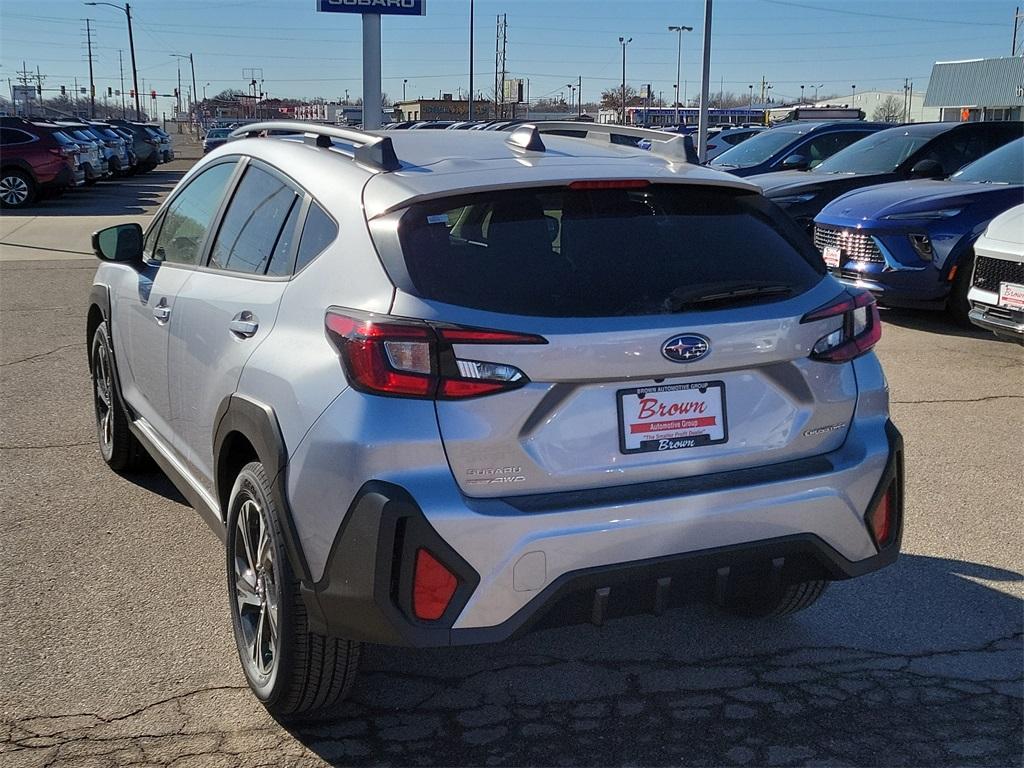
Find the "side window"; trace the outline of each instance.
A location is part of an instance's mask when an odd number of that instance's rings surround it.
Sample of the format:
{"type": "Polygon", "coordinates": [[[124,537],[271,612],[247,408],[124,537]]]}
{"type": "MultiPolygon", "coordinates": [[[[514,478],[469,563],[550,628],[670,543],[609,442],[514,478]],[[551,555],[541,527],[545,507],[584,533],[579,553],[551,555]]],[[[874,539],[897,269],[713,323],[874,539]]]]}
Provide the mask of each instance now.
{"type": "Polygon", "coordinates": [[[298,272],[324,250],[338,236],[338,226],[318,204],[312,202],[302,232],[294,272],[298,272]]]}
{"type": "Polygon", "coordinates": [[[269,263],[266,274],[272,276],[283,276],[290,275],[292,271],[293,250],[300,211],[302,207],[302,197],[297,197],[290,211],[279,236],[269,263]]]}
{"type": "Polygon", "coordinates": [[[198,264],[200,251],[236,166],[233,161],[215,165],[198,175],[172,202],[166,212],[163,223],[153,249],[152,258],[157,260],[183,264],[198,264]]]}
{"type": "Polygon", "coordinates": [[[274,175],[251,165],[245,172],[228,207],[211,251],[210,267],[252,274],[263,275],[274,252],[286,221],[299,199],[295,189],[274,175]]]}
{"type": "Polygon", "coordinates": [[[33,139],[31,135],[23,131],[10,128],[0,128],[0,146],[9,146],[27,143],[33,139]]]}
{"type": "Polygon", "coordinates": [[[813,168],[840,150],[870,134],[862,131],[836,131],[813,138],[801,148],[800,153],[808,156],[810,168],[813,168]]]}

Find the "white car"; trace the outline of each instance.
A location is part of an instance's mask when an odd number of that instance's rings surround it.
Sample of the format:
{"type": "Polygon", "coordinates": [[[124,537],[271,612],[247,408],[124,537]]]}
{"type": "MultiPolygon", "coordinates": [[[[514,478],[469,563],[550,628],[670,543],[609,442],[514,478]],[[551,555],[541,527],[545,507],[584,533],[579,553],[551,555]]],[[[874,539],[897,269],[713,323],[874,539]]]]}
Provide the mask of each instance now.
{"type": "Polygon", "coordinates": [[[971,307],[969,318],[973,324],[993,332],[998,337],[1024,343],[1024,205],[1019,205],[994,218],[974,246],[976,258],[972,283],[968,296],[971,307]]]}

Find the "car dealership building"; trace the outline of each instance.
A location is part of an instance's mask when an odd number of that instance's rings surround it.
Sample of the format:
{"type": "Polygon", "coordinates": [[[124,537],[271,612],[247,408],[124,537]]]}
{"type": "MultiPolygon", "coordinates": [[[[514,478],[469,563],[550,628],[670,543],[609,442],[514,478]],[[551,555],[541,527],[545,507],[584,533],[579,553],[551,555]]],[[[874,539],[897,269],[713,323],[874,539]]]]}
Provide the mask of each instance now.
{"type": "Polygon", "coordinates": [[[940,109],[940,119],[944,121],[968,121],[1021,120],[1024,109],[1024,56],[945,62],[937,62],[933,66],[924,103],[924,107],[935,107],[940,109]]]}

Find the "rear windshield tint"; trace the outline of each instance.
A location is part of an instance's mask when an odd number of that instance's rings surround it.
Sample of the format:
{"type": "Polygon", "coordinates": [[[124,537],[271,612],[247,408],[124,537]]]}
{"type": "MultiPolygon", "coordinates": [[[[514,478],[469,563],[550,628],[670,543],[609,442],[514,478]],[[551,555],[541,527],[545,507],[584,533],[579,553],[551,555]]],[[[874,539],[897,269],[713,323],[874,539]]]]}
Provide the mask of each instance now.
{"type": "MultiPolygon", "coordinates": [[[[807,237],[778,209],[759,195],[723,189],[674,185],[660,185],[634,189],[571,190],[566,187],[504,191],[431,201],[409,207],[401,216],[398,231],[399,246],[377,242],[388,270],[397,285],[422,298],[494,312],[552,317],[646,315],[681,311],[680,297],[750,286],[785,286],[789,291],[745,299],[749,301],[772,301],[807,290],[819,280],[825,269],[807,237]]],[[[381,227],[378,241],[387,237],[388,228],[381,227]]]]}

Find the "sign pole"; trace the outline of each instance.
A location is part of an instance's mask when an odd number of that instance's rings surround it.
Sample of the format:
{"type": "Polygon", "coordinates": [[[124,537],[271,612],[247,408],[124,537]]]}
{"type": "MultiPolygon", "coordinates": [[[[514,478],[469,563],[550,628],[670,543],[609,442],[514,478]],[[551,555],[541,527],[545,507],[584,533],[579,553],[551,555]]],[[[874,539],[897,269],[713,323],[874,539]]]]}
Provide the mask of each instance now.
{"type": "Polygon", "coordinates": [[[362,15],[363,51],[362,73],[363,83],[363,130],[379,130],[382,126],[381,89],[381,18],[380,14],[366,13],[362,15]]]}

